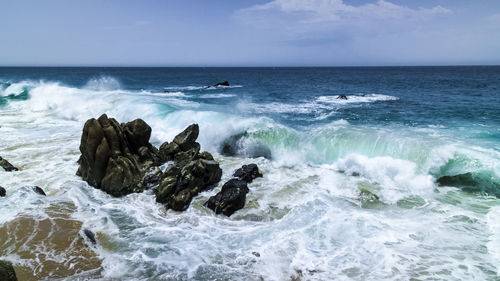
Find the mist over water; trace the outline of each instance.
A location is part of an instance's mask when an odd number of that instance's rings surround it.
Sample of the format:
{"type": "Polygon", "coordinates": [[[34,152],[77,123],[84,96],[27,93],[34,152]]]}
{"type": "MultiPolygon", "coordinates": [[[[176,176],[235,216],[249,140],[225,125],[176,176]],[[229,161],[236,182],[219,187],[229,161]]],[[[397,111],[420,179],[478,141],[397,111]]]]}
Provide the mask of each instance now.
{"type": "Polygon", "coordinates": [[[0,155],[22,169],[17,173],[0,172],[0,185],[6,188],[8,197],[0,198],[0,255],[13,263],[23,280],[51,279],[190,280],[366,280],[451,280],[497,280],[500,267],[499,185],[500,181],[500,67],[462,67],[396,68],[0,68],[0,155]],[[188,210],[182,213],[168,211],[148,192],[116,198],[89,186],[76,175],[80,138],[84,122],[104,113],[124,123],[142,117],[152,128],[152,143],[156,146],[171,139],[191,123],[199,123],[201,149],[212,152],[224,171],[220,185],[195,197],[188,210]],[[203,205],[242,164],[257,163],[264,176],[251,184],[245,208],[228,217],[216,215],[203,205]],[[471,190],[436,185],[438,177],[470,173],[481,182],[471,190]],[[98,245],[93,245],[81,237],[84,227],[97,233],[98,245]],[[41,199],[24,187],[34,185],[42,187],[49,197],[41,199]],[[212,87],[225,79],[231,83],[231,87],[212,87]],[[62,230],[70,239],[58,239],[62,230]],[[227,156],[224,147],[233,151],[234,156],[227,156]],[[347,95],[347,100],[337,99],[338,95],[347,95]]]}

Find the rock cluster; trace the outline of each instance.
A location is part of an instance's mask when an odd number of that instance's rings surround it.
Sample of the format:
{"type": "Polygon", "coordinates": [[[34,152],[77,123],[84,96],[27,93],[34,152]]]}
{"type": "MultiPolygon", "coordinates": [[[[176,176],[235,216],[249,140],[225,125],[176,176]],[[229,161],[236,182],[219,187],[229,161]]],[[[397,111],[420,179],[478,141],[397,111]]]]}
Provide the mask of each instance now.
{"type": "Polygon", "coordinates": [[[9,162],[5,159],[0,156],[0,167],[1,167],[6,171],[10,172],[11,171],[18,171],[18,168],[14,166],[9,162]]]}
{"type": "Polygon", "coordinates": [[[5,197],[6,196],[6,192],[5,188],[4,188],[0,186],[0,197],[5,197]]]}
{"type": "Polygon", "coordinates": [[[166,142],[162,144],[159,150],[149,143],[151,128],[141,118],[125,124],[120,124],[114,119],[103,115],[97,119],[91,119],[86,122],[83,131],[80,147],[81,155],[77,174],[91,185],[104,191],[114,196],[122,196],[134,192],[139,192],[156,187],[156,201],[165,204],[167,208],[179,211],[187,209],[193,197],[202,191],[219,182],[222,174],[222,170],[209,152],[200,152],[200,144],[196,142],[199,132],[198,124],[192,124],[174,138],[172,142],[166,142]],[[171,162],[163,174],[159,166],[171,160],[171,162]]]}
{"type": "Polygon", "coordinates": [[[214,196],[210,197],[208,201],[204,204],[209,208],[213,210],[217,215],[221,213],[227,216],[231,216],[236,211],[244,207],[246,199],[246,195],[249,191],[247,184],[252,182],[256,177],[263,177],[256,164],[251,164],[249,165],[245,165],[241,168],[237,169],[233,174],[234,178],[225,183],[222,187],[221,191],[214,196]]]}

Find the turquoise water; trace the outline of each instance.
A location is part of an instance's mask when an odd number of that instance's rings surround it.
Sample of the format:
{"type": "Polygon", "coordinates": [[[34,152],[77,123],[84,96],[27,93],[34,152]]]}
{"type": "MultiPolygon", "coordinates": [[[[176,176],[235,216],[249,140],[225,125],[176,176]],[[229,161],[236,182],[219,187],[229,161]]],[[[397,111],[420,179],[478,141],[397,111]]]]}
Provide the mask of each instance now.
{"type": "MultiPolygon", "coordinates": [[[[300,276],[305,280],[345,280],[470,279],[497,280],[500,256],[500,226],[497,222],[500,208],[500,67],[472,67],[274,68],[0,68],[0,155],[24,167],[18,174],[0,172],[0,183],[17,202],[1,206],[0,223],[6,224],[20,214],[34,217],[37,204],[32,198],[19,196],[22,186],[36,184],[45,188],[54,202],[75,204],[73,217],[111,241],[113,247],[97,246],[94,250],[103,262],[100,270],[81,273],[92,278],[199,280],[286,280],[300,276]],[[153,128],[152,143],[158,146],[192,123],[199,123],[202,149],[213,152],[224,170],[223,181],[228,179],[233,170],[245,163],[257,162],[266,176],[251,186],[246,208],[229,218],[216,216],[201,205],[219,188],[201,194],[186,213],[165,212],[150,194],[134,194],[121,199],[111,198],[89,187],[76,176],[79,140],[84,121],[105,113],[121,122],[143,117],[153,128]],[[476,179],[474,186],[439,187],[435,182],[438,177],[469,173],[476,179]],[[206,87],[228,79],[231,87],[206,87]],[[337,99],[337,95],[347,95],[347,100],[337,99]]],[[[34,261],[20,259],[15,250],[5,249],[0,253],[15,263],[36,266],[34,261]]]]}

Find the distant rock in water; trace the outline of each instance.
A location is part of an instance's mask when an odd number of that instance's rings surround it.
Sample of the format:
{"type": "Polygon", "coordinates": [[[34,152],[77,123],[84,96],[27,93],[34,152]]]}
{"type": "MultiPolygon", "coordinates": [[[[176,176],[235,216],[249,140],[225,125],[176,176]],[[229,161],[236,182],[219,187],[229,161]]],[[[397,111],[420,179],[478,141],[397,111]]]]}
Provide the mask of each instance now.
{"type": "Polygon", "coordinates": [[[214,87],[224,86],[226,87],[230,86],[230,85],[228,81],[223,81],[225,82],[220,82],[215,84],[214,87]]]}
{"type": "Polygon", "coordinates": [[[45,196],[46,196],[46,194],[42,188],[38,186],[33,186],[32,188],[34,192],[40,195],[45,196]]]}
{"type": "Polygon", "coordinates": [[[246,199],[246,195],[249,191],[246,181],[238,179],[231,179],[223,185],[221,191],[214,196],[210,197],[208,201],[205,203],[207,207],[213,210],[217,214],[221,213],[227,216],[231,216],[236,211],[243,208],[245,204],[246,199]]]}
{"type": "Polygon", "coordinates": [[[467,172],[469,173],[460,174],[451,176],[444,176],[437,179],[437,183],[441,186],[451,186],[458,187],[464,190],[464,191],[473,192],[481,191],[500,198],[500,182],[494,179],[492,175],[488,174],[476,173],[467,172]]]}
{"type": "Polygon", "coordinates": [[[339,95],[338,94],[337,99],[347,100],[348,99],[346,95],[339,95]]]}
{"type": "Polygon", "coordinates": [[[18,171],[18,168],[13,166],[12,164],[5,159],[0,156],[0,167],[2,167],[5,171],[9,172],[12,171],[18,171]]]}
{"type": "Polygon", "coordinates": [[[163,161],[175,161],[164,172],[156,194],[156,202],[165,203],[166,207],[178,211],[182,211],[188,208],[193,197],[220,181],[222,174],[222,170],[211,154],[207,152],[200,153],[200,144],[196,142],[199,132],[199,128],[197,124],[192,124],[174,138],[172,142],[162,144],[160,148],[160,156],[163,161]]]}
{"type": "Polygon", "coordinates": [[[260,172],[257,165],[255,164],[250,164],[248,165],[244,165],[240,168],[235,171],[233,175],[235,177],[239,179],[243,180],[248,183],[251,183],[255,178],[264,176],[260,172]]]}
{"type": "Polygon", "coordinates": [[[18,280],[16,276],[16,274],[14,268],[10,262],[0,260],[0,280],[3,281],[16,281],[18,280]]]}
{"type": "Polygon", "coordinates": [[[91,185],[104,191],[114,196],[122,196],[134,192],[139,192],[145,190],[142,181],[148,168],[154,165],[160,165],[159,151],[148,142],[151,134],[151,129],[149,125],[141,119],[137,119],[131,122],[123,124],[119,124],[114,118],[109,118],[105,113],[97,119],[89,119],[84,126],[80,146],[81,157],[78,161],[79,167],[77,174],[91,185]]]}
{"type": "Polygon", "coordinates": [[[5,197],[6,196],[6,192],[5,188],[4,188],[0,186],[0,197],[5,197]]]}
{"type": "Polygon", "coordinates": [[[259,142],[248,139],[251,138],[247,132],[243,132],[232,136],[224,140],[222,144],[220,149],[220,153],[225,156],[235,156],[253,158],[263,157],[267,159],[272,159],[272,154],[270,149],[265,145],[259,142]]]}

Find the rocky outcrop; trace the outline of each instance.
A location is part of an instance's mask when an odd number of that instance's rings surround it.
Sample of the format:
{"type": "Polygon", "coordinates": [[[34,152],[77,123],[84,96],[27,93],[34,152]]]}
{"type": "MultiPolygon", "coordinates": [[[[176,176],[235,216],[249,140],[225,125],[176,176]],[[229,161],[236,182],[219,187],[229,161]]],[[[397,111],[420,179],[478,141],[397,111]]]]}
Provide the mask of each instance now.
{"type": "Polygon", "coordinates": [[[0,186],[0,197],[5,197],[6,196],[6,192],[5,188],[4,188],[0,186]]]}
{"type": "Polygon", "coordinates": [[[255,178],[263,176],[261,172],[259,170],[257,165],[255,164],[250,164],[248,165],[244,165],[240,168],[235,171],[233,175],[235,177],[248,183],[251,183],[255,178]]]}
{"type": "Polygon", "coordinates": [[[119,124],[114,118],[109,118],[105,113],[97,119],[89,119],[84,126],[80,146],[81,157],[78,161],[79,167],[77,174],[91,185],[104,191],[114,196],[122,196],[134,192],[139,192],[144,190],[143,181],[147,170],[154,165],[160,165],[159,152],[148,142],[151,134],[151,129],[149,125],[141,119],[137,119],[131,122],[123,124],[119,124]]]}
{"type": "Polygon", "coordinates": [[[337,99],[347,100],[348,99],[346,95],[339,95],[338,94],[337,99]]]}
{"type": "Polygon", "coordinates": [[[207,207],[213,210],[217,214],[221,213],[227,216],[231,216],[236,211],[243,208],[245,204],[246,199],[246,195],[249,191],[246,181],[238,179],[231,179],[223,185],[221,191],[214,196],[210,197],[208,201],[205,203],[207,207]]]}
{"type": "Polygon", "coordinates": [[[139,192],[152,188],[156,193],[156,201],[165,204],[167,208],[178,211],[182,211],[188,208],[193,197],[218,182],[222,175],[222,170],[209,152],[200,152],[200,144],[196,142],[199,134],[199,128],[197,124],[192,124],[174,138],[172,142],[164,142],[158,150],[149,143],[151,129],[143,120],[139,119],[120,125],[114,118],[108,118],[105,114],[97,119],[91,119],[86,122],[84,127],[80,146],[81,156],[79,160],[80,167],[77,174],[90,184],[114,196],[120,196],[135,192],[139,192]],[[172,162],[163,173],[158,166],[169,161],[172,162]]]}
{"type": "Polygon", "coordinates": [[[6,171],[10,172],[11,171],[18,171],[18,168],[14,166],[9,162],[5,159],[0,156],[0,167],[1,167],[6,171]]]}
{"type": "Polygon", "coordinates": [[[233,175],[235,178],[231,179],[223,185],[221,191],[214,196],[210,197],[205,206],[213,210],[217,214],[221,213],[227,216],[231,216],[236,211],[244,207],[246,199],[246,195],[249,191],[247,184],[252,182],[256,177],[263,177],[256,164],[251,164],[245,165],[235,171],[233,175]]]}
{"type": "Polygon", "coordinates": [[[14,268],[10,262],[0,260],[0,280],[5,281],[17,281],[17,279],[14,268]]]}
{"type": "Polygon", "coordinates": [[[188,127],[178,135],[174,139],[171,143],[165,142],[160,148],[160,156],[163,161],[173,161],[173,164],[168,167],[163,174],[161,181],[156,194],[156,201],[160,203],[164,203],[166,207],[177,211],[182,211],[188,208],[193,197],[220,181],[222,175],[222,171],[219,166],[210,153],[206,152],[200,153],[200,144],[196,142],[199,132],[198,124],[193,124],[188,127]]]}

